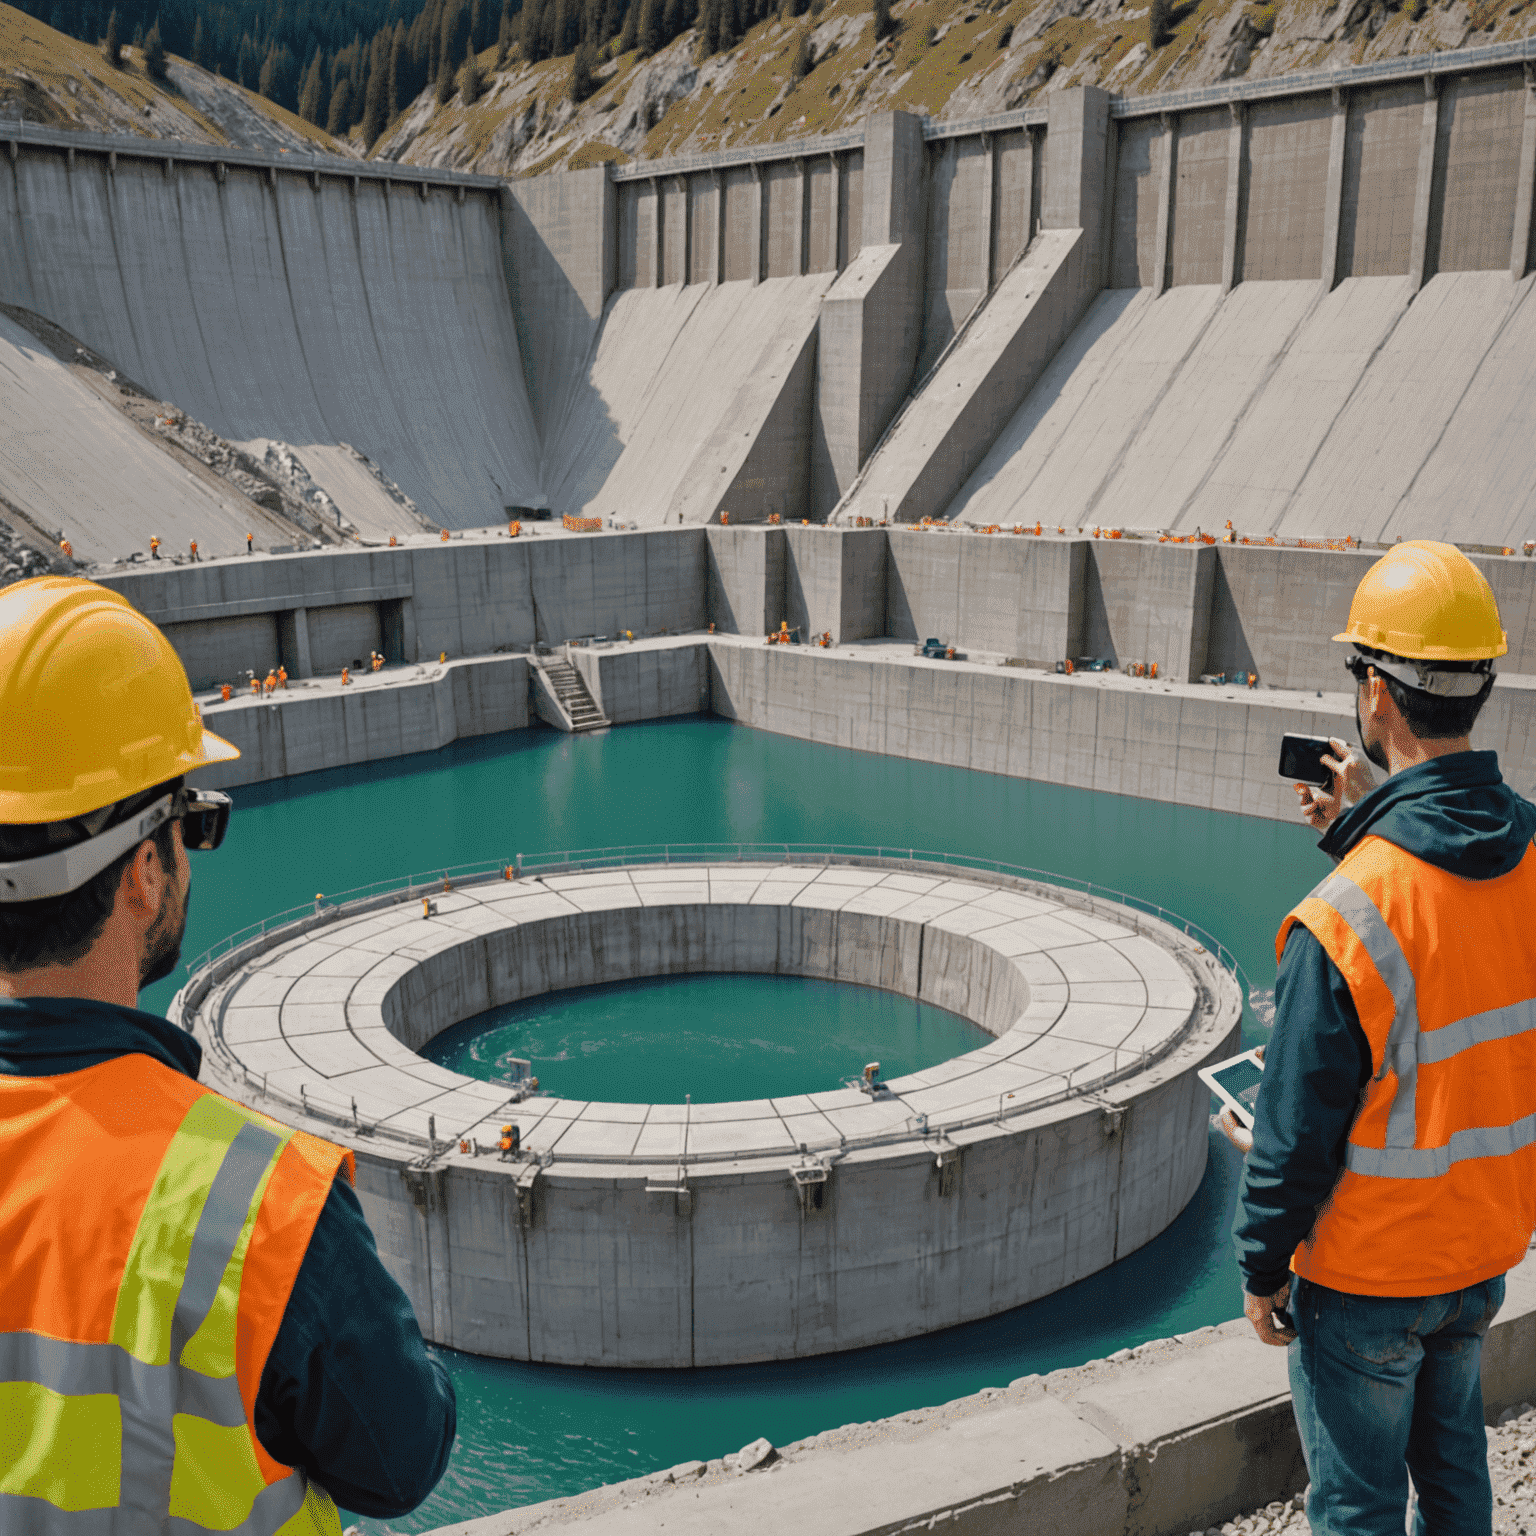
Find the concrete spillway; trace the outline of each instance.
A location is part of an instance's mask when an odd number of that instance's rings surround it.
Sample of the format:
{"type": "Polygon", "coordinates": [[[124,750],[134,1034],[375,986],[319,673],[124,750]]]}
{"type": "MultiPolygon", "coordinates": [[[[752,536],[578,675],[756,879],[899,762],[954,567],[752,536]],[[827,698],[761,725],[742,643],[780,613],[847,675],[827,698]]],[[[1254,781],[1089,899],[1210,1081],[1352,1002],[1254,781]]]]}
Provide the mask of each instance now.
{"type": "MultiPolygon", "coordinates": [[[[178,157],[172,170],[160,161],[59,153],[0,159],[0,299],[39,312],[82,339],[144,385],[231,440],[277,439],[303,451],[348,442],[371,455],[432,520],[456,527],[500,521],[504,506],[537,500],[538,456],[502,264],[498,203],[482,191],[459,202],[451,189],[336,176],[265,175],[255,168],[178,157]]],[[[310,473],[323,486],[327,463],[317,455],[310,473]]]]}
{"type": "Polygon", "coordinates": [[[1241,529],[1295,536],[1438,537],[1498,546],[1529,535],[1536,495],[1536,313],[1531,277],[1513,284],[1506,272],[1437,275],[1414,298],[1405,278],[1351,277],[1330,293],[1306,281],[1244,284],[1224,296],[1218,286],[1181,286],[1155,299],[1150,288],[1102,293],[966,484],[951,510],[971,522],[1219,529],[1229,517],[1241,529]]]}
{"type": "MultiPolygon", "coordinates": [[[[654,527],[681,514],[689,521],[707,520],[715,507],[692,504],[725,493],[783,396],[789,436],[809,415],[819,305],[835,274],[815,274],[803,277],[623,290],[610,299],[585,370],[574,378],[554,421],[548,426],[542,479],[551,505],[580,515],[610,517],[654,527]]],[[[780,511],[797,506],[805,490],[787,483],[780,511]]]]}
{"type": "Polygon", "coordinates": [[[157,533],[172,551],[185,551],[194,537],[207,548],[240,548],[248,530],[265,542],[292,539],[292,528],[231,492],[226,484],[200,465],[178,462],[145,432],[128,420],[85,378],[63,365],[25,330],[0,313],[0,496],[38,530],[63,530],[81,560],[110,560],[119,549],[125,524],[142,534],[157,533]]]}
{"type": "Polygon", "coordinates": [[[555,869],[540,878],[487,879],[433,896],[436,911],[423,918],[421,890],[404,890],[266,933],[193,977],[170,1011],[205,1044],[204,1078],[237,1097],[353,1147],[359,1191],[386,1262],[408,1292],[428,1338],[469,1352],[570,1364],[682,1367],[815,1355],[914,1335],[1012,1308],[1097,1271],[1160,1233],[1192,1197],[1206,1166],[1208,1096],[1195,1071],[1235,1045],[1242,1003],[1234,976],[1180,930],[1131,910],[1020,879],[926,861],[815,860],[555,869]],[[848,1087],[778,1099],[699,1105],[603,1104],[533,1096],[509,1106],[506,1086],[466,1079],[414,1054],[448,1025],[523,996],[629,978],[705,971],[809,975],[885,987],[967,1015],[997,1038],[978,1050],[867,1092],[848,1087]],[[501,1160],[493,1144],[508,1119],[523,1132],[519,1156],[501,1160]]]}

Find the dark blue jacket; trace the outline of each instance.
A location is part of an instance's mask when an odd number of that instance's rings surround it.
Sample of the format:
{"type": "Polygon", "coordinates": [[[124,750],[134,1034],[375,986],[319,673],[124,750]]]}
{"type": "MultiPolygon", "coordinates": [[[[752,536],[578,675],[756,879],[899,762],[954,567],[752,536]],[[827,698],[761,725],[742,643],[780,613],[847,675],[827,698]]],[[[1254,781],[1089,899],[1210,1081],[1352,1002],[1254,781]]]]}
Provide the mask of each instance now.
{"type": "MultiPolygon", "coordinates": [[[[1289,1280],[1289,1262],[1341,1174],[1347,1137],[1372,1070],[1370,1049],[1346,982],[1315,937],[1298,923],[1288,937],[1277,976],[1275,1022],[1255,1111],[1254,1144],[1245,1161],[1234,1230],[1238,1264],[1248,1293],[1269,1297],[1289,1280]]],[[[1536,808],[1503,783],[1494,752],[1467,752],[1439,758],[1392,776],[1335,821],[1318,846],[1337,861],[1367,834],[1378,837],[1431,864],[1467,879],[1490,879],[1513,871],[1536,835],[1536,808]]]]}
{"type": "MultiPolygon", "coordinates": [[[[348,1179],[336,1179],[314,1230],[260,1383],[253,1426],[266,1451],[284,1465],[301,1467],[346,1510],[390,1519],[413,1510],[435,1486],[446,1467],[456,1432],[456,1398],[446,1370],[427,1353],[411,1305],[378,1258],[375,1241],[348,1179]]],[[[196,1080],[203,1055],[195,1039],[165,1019],[102,1002],[73,999],[0,999],[0,1076],[43,1077],[75,1072],[125,1055],[140,1053],[196,1080]]]]}

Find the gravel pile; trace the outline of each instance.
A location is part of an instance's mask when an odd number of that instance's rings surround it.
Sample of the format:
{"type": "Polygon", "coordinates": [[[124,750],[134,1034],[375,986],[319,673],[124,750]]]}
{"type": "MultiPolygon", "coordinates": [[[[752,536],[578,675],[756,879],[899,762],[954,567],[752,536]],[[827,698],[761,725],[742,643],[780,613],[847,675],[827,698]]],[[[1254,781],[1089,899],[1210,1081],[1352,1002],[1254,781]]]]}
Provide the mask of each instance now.
{"type": "Polygon", "coordinates": [[[155,403],[151,420],[155,431],[217,473],[250,500],[311,533],[349,530],[332,498],[314,482],[287,444],[268,443],[263,460],[258,460],[171,404],[155,403]]]}
{"type": "MultiPolygon", "coordinates": [[[[1488,1434],[1488,1459],[1494,1495],[1494,1536],[1536,1536],[1536,1408],[1523,1404],[1506,1411],[1488,1434]]],[[[1293,1533],[1304,1536],[1311,1530],[1303,1512],[1304,1494],[1299,1494],[1286,1503],[1274,1503],[1241,1518],[1190,1536],[1267,1536],[1271,1533],[1293,1533]]],[[[1411,1509],[1405,1516],[1405,1531],[1412,1531],[1411,1509]]]]}
{"type": "Polygon", "coordinates": [[[57,563],[22,541],[12,528],[0,521],[0,588],[23,580],[48,574],[57,563]]]}

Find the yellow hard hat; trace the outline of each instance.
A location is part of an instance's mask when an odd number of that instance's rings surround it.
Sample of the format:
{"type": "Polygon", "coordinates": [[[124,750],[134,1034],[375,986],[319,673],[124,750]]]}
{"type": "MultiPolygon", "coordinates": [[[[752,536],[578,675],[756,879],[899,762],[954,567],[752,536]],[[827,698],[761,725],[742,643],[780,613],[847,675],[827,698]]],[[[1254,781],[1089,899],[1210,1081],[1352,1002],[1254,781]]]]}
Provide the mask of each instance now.
{"type": "Polygon", "coordinates": [[[1485,577],[1464,553],[1449,544],[1417,539],[1396,546],[1369,568],[1354,594],[1346,629],[1332,639],[1390,653],[1399,657],[1429,661],[1477,661],[1506,655],[1508,648],[1495,597],[1485,577]]]}
{"type": "Polygon", "coordinates": [[[161,631],[117,593],[85,579],[48,577],[19,582],[0,592],[0,826],[64,821],[103,808],[206,765],[239,758],[238,748],[203,728],[182,663],[161,631]]]}

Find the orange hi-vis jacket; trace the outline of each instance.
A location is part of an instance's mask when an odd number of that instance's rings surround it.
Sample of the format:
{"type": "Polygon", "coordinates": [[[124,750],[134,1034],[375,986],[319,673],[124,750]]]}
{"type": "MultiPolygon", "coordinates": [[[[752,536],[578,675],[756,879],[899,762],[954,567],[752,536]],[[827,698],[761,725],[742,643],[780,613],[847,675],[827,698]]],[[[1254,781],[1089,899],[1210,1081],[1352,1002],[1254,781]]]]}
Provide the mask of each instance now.
{"type": "Polygon", "coordinates": [[[1442,1295],[1501,1275],[1525,1257],[1536,1222],[1536,857],[1534,845],[1508,874],[1481,881],[1453,875],[1377,837],[1364,837],[1333,873],[1286,917],[1277,937],[1277,956],[1298,921],[1316,937],[1346,981],[1370,1048],[1373,1071],[1348,1137],[1343,1173],[1291,1265],[1296,1274],[1342,1293],[1387,1296],[1442,1295]]]}
{"type": "Polygon", "coordinates": [[[267,1454],[252,1428],[260,1379],[318,1217],[338,1170],[352,1155],[239,1106],[147,1056],[135,1054],[55,1077],[0,1077],[0,1483],[0,1529],[35,1536],[196,1536],[208,1530],[262,1536],[341,1536],[338,1510],[326,1492],[267,1454]]]}

